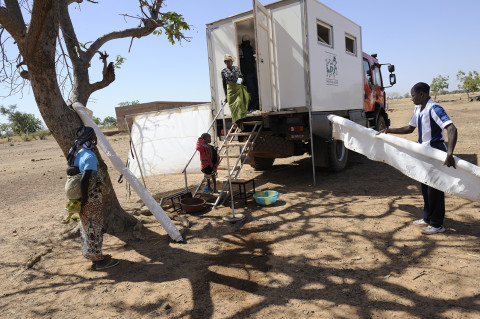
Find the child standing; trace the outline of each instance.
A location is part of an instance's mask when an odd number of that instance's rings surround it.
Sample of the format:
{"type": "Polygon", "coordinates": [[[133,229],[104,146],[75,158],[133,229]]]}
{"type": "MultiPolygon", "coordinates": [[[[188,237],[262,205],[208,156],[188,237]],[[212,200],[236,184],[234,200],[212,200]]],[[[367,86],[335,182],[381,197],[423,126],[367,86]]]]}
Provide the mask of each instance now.
{"type": "Polygon", "coordinates": [[[217,152],[214,147],[210,145],[211,141],[211,136],[207,133],[203,133],[200,138],[198,138],[196,146],[196,150],[200,152],[201,167],[201,171],[205,174],[207,178],[208,186],[207,190],[210,190],[210,175],[213,182],[213,192],[217,193],[216,184],[216,173],[218,165],[218,156],[217,152]]]}

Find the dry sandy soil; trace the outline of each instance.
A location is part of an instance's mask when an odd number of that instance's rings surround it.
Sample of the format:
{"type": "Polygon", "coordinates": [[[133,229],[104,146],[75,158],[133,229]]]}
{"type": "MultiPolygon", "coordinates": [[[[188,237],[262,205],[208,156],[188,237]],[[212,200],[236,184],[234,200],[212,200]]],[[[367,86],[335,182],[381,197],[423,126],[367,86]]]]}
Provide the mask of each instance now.
{"type": "MultiPolygon", "coordinates": [[[[313,187],[310,157],[297,157],[276,162],[271,170],[255,172],[249,167],[242,172],[244,176],[255,176],[258,189],[273,189],[280,192],[279,200],[274,206],[260,207],[251,198],[245,208],[242,201],[236,202],[236,211],[247,215],[246,223],[233,225],[222,222],[222,217],[232,212],[229,206],[185,216],[192,224],[187,230],[178,220],[175,225],[185,230],[186,243],[173,243],[153,216],[138,216],[146,226],[141,233],[105,235],[104,251],[121,260],[120,266],[103,271],[90,271],[88,262],[81,257],[79,237],[63,238],[77,223],[63,224],[65,158],[52,138],[41,141],[8,143],[0,144],[0,254],[0,318],[132,318],[137,317],[160,318],[480,318],[480,203],[447,195],[446,233],[429,236],[422,235],[412,221],[421,217],[422,200],[419,184],[386,165],[352,153],[346,170],[336,174],[317,170],[317,185],[313,187]]],[[[442,102],[459,130],[459,139],[456,150],[458,156],[476,164],[480,148],[480,103],[461,100],[442,102]]],[[[184,185],[183,175],[148,178],[147,186],[154,195],[168,194],[184,185]]],[[[408,121],[414,106],[408,98],[391,102],[390,113],[393,127],[404,126],[408,121]]],[[[134,193],[128,200],[126,184],[116,184],[115,189],[123,206],[131,211],[142,206],[134,193]]],[[[108,138],[119,155],[125,160],[129,141],[127,135],[116,135],[108,138]]],[[[191,183],[200,181],[201,175],[190,176],[191,183]]],[[[118,173],[111,168],[112,181],[118,179],[118,173]]],[[[439,100],[452,99],[452,96],[441,96],[439,100]]],[[[416,140],[415,133],[409,139],[416,140]]]]}

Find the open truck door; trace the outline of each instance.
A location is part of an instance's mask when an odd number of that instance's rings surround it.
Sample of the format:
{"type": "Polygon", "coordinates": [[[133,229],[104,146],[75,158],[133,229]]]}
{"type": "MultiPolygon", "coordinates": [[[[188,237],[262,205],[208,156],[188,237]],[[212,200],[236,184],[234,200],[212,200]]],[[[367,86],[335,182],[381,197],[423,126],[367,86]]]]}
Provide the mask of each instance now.
{"type": "Polygon", "coordinates": [[[274,87],[273,64],[273,56],[272,52],[273,48],[273,42],[271,30],[270,15],[270,10],[266,9],[258,0],[253,0],[253,10],[255,34],[255,43],[257,58],[257,73],[259,92],[259,98],[260,110],[265,111],[273,111],[276,105],[275,100],[276,100],[274,87]]]}

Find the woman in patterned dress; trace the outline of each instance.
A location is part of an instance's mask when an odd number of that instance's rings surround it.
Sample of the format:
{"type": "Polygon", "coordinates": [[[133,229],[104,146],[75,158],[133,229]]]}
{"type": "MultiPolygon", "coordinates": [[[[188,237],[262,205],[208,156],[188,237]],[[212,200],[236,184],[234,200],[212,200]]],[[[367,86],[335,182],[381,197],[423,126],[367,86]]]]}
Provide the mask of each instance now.
{"type": "Polygon", "coordinates": [[[250,101],[250,96],[247,90],[246,86],[242,85],[241,81],[243,81],[243,75],[238,67],[233,65],[234,59],[233,55],[228,54],[224,54],[224,60],[226,67],[221,72],[223,86],[227,102],[228,102],[233,122],[240,123],[239,120],[245,118],[247,114],[247,107],[250,101]],[[240,77],[242,80],[238,83],[240,77]]]}
{"type": "Polygon", "coordinates": [[[97,137],[92,127],[81,126],[76,133],[76,139],[70,150],[67,158],[69,167],[77,167],[82,175],[81,182],[81,191],[82,195],[81,199],[80,224],[82,255],[87,259],[92,261],[92,270],[99,270],[109,268],[117,265],[120,262],[109,255],[103,255],[102,251],[103,235],[103,206],[102,199],[103,179],[98,171],[98,161],[97,157],[93,151],[97,142],[97,137]]]}

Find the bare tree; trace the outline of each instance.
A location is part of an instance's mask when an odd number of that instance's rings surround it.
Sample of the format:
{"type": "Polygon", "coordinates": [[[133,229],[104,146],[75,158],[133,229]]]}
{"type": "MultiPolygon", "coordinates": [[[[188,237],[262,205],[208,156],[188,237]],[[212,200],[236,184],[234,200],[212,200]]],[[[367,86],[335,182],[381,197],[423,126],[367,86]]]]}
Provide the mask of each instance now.
{"type": "MultiPolygon", "coordinates": [[[[91,94],[110,85],[115,79],[115,62],[108,62],[108,53],[100,51],[107,42],[122,38],[139,38],[154,34],[165,34],[171,43],[186,39],[182,31],[189,29],[182,16],[174,12],[161,12],[165,0],[138,0],[139,8],[136,15],[124,14],[125,18],[138,19],[138,26],[105,34],[87,45],[78,40],[69,12],[69,6],[78,5],[84,0],[2,0],[0,4],[0,48],[3,60],[0,69],[0,80],[9,86],[12,94],[18,93],[29,81],[38,107],[45,123],[65,155],[67,155],[75,130],[83,123],[65,99],[86,105],[91,94]],[[93,57],[98,54],[103,63],[102,80],[90,84],[89,70],[93,57]],[[62,86],[71,79],[70,95],[65,98],[62,94],[62,86]],[[12,56],[10,49],[14,46],[18,49],[18,54],[12,56]],[[65,71],[62,76],[61,70],[65,71]]],[[[118,232],[130,229],[137,221],[122,209],[116,197],[109,177],[108,176],[106,185],[107,193],[104,202],[105,227],[108,232],[118,232]]],[[[100,156],[100,169],[106,170],[106,166],[100,156]]],[[[85,5],[96,5],[94,0],[85,0],[85,5]]]]}

